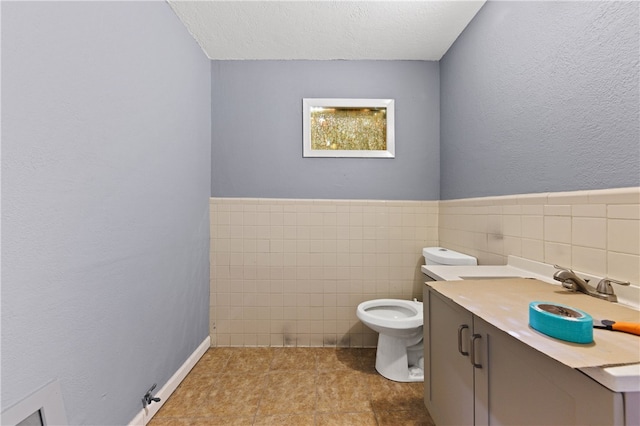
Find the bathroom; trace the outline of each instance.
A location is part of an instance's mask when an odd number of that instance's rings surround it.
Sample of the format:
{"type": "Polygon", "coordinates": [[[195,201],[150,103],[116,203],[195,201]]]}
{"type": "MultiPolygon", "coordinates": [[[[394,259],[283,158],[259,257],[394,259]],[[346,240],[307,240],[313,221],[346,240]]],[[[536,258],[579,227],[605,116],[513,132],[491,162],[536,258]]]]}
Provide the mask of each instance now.
{"type": "Polygon", "coordinates": [[[155,382],[161,387],[208,337],[214,346],[371,346],[376,336],[356,321],[357,301],[384,296],[418,298],[422,290],[421,247],[440,245],[476,256],[481,264],[503,264],[509,254],[636,283],[640,282],[639,195],[638,3],[486,3],[441,61],[209,61],[167,3],[2,2],[2,411],[56,379],[59,383],[69,424],[127,424],[140,412],[140,397],[155,382]],[[301,98],[322,97],[396,98],[396,159],[318,159],[301,157],[301,98]]]}

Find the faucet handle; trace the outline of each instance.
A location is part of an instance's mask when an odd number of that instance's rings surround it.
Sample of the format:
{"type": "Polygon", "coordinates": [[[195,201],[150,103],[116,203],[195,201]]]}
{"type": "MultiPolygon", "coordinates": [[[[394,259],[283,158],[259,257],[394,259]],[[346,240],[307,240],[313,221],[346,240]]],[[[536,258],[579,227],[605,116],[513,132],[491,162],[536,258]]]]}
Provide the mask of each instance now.
{"type": "Polygon", "coordinates": [[[571,291],[576,291],[576,286],[574,282],[569,280],[561,282],[562,287],[563,287],[571,291]]]}
{"type": "Polygon", "coordinates": [[[603,294],[613,295],[614,291],[610,283],[614,283],[620,285],[627,286],[631,285],[629,281],[624,282],[608,278],[601,279],[596,288],[596,291],[603,294]]]}
{"type": "Polygon", "coordinates": [[[574,273],[574,271],[570,268],[565,267],[555,264],[554,263],[554,268],[560,270],[566,270],[571,272],[574,273]]]}

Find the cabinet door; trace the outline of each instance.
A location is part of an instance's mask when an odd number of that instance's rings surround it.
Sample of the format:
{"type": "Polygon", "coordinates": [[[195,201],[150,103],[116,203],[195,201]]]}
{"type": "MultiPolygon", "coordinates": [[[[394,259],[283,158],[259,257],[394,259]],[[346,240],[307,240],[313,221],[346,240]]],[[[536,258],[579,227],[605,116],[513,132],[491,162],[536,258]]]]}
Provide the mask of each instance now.
{"type": "Polygon", "coordinates": [[[428,297],[424,303],[429,305],[425,308],[425,339],[429,352],[425,358],[425,367],[428,371],[428,382],[425,380],[425,402],[432,417],[437,425],[471,425],[474,421],[474,387],[473,368],[468,357],[470,337],[472,329],[472,315],[458,305],[430,290],[428,297]]]}
{"type": "MultiPolygon", "coordinates": [[[[623,424],[624,420],[622,412],[622,394],[612,392],[578,371],[562,364],[533,349],[504,332],[474,316],[474,333],[481,336],[477,341],[475,359],[482,368],[475,368],[475,425],[482,425],[612,425],[623,424]]],[[[567,343],[568,348],[574,345],[567,343]]]]}

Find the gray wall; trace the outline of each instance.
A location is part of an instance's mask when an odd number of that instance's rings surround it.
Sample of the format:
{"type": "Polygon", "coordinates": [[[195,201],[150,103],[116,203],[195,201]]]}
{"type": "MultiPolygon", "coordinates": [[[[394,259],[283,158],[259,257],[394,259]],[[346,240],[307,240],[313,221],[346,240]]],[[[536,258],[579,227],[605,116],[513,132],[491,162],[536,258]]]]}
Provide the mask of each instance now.
{"type": "Polygon", "coordinates": [[[209,243],[208,203],[210,172],[210,63],[165,2],[2,2],[2,409],[9,407],[53,379],[59,380],[70,424],[124,425],[141,410],[141,396],[154,381],[161,387],[208,335],[209,243]]]}
{"type": "Polygon", "coordinates": [[[488,1],[440,62],[441,88],[441,199],[449,199],[495,195],[640,186],[640,156],[638,60],[639,54],[639,2],[508,2],[488,1]]]}
{"type": "Polygon", "coordinates": [[[439,79],[437,62],[421,61],[212,61],[212,169],[211,192],[214,197],[231,197],[434,200],[439,198],[439,79]],[[302,98],[395,98],[396,154],[395,159],[302,158],[302,98]]]}

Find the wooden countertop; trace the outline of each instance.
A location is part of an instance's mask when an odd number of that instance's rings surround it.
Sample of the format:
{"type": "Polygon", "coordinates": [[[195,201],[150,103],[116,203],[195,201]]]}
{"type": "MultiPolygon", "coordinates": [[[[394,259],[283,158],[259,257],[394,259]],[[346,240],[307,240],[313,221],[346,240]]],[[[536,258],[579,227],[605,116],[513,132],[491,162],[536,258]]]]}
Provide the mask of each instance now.
{"type": "Polygon", "coordinates": [[[580,309],[590,314],[595,319],[606,320],[640,322],[640,312],[626,306],[602,300],[580,293],[570,292],[562,287],[534,279],[516,278],[450,281],[440,281],[426,282],[427,286],[458,304],[482,319],[535,349],[572,368],[595,367],[640,363],[640,336],[594,328],[594,342],[590,344],[577,344],[556,339],[541,333],[530,327],[528,323],[530,302],[537,301],[555,302],[580,309]]]}

